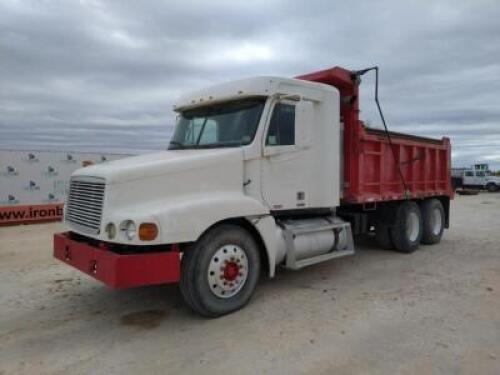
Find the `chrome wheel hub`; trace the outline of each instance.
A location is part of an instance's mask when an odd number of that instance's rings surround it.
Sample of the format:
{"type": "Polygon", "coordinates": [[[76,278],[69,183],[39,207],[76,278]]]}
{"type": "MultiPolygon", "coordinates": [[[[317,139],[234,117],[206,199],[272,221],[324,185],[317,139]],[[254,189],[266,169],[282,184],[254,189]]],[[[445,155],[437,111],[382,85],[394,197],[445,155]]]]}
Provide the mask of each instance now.
{"type": "Polygon", "coordinates": [[[409,240],[413,242],[417,240],[420,229],[420,223],[419,219],[418,214],[414,212],[410,212],[406,223],[406,233],[409,240]]]}
{"type": "Polygon", "coordinates": [[[441,211],[437,208],[435,208],[432,213],[431,220],[431,225],[432,233],[435,235],[439,235],[441,231],[442,225],[442,218],[441,211]]]}
{"type": "Polygon", "coordinates": [[[241,247],[233,244],[228,244],[218,249],[212,257],[209,264],[207,277],[211,291],[218,297],[223,298],[229,298],[237,294],[245,284],[248,274],[248,261],[245,253],[241,247]]]}

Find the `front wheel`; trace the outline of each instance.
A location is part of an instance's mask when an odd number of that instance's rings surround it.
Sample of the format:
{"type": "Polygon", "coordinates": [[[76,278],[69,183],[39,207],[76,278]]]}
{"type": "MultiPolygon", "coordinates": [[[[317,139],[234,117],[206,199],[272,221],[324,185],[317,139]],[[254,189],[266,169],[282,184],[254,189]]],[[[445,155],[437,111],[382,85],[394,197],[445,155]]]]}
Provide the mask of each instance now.
{"type": "Polygon", "coordinates": [[[500,188],[494,183],[489,183],[486,185],[486,189],[490,192],[495,192],[500,188]]]}
{"type": "Polygon", "coordinates": [[[253,237],[244,229],[235,225],[225,224],[216,227],[207,232],[189,249],[185,252],[182,259],[180,287],[184,300],[195,312],[208,317],[216,317],[230,313],[243,307],[249,300],[253,293],[259,278],[260,268],[259,249],[253,237]]]}

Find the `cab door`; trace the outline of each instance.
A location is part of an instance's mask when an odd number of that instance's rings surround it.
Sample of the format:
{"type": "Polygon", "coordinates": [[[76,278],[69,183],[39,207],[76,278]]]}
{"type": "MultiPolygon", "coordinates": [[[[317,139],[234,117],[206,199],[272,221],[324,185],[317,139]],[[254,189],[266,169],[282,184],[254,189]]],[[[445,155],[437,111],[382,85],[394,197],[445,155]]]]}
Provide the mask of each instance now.
{"type": "Polygon", "coordinates": [[[276,102],[272,110],[269,122],[267,126],[264,139],[263,150],[261,184],[263,198],[270,210],[277,211],[304,208],[308,206],[308,194],[310,183],[310,170],[308,166],[310,157],[308,129],[310,125],[309,119],[312,108],[311,103],[290,100],[276,102]]]}
{"type": "Polygon", "coordinates": [[[486,182],[486,175],[484,171],[476,171],[475,174],[475,185],[482,186],[484,186],[486,182]]]}
{"type": "Polygon", "coordinates": [[[463,177],[463,185],[475,185],[475,179],[474,172],[472,171],[465,171],[463,177]]]}

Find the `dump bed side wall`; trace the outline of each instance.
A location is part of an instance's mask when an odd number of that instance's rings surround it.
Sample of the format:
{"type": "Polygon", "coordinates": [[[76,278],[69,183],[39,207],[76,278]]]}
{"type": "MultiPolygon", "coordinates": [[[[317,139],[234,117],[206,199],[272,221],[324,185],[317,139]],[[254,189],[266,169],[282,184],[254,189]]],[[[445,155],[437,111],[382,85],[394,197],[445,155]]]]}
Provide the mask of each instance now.
{"type": "Polygon", "coordinates": [[[432,196],[453,196],[450,171],[451,167],[451,146],[448,137],[440,140],[391,132],[390,134],[394,151],[393,155],[386,131],[367,128],[359,118],[359,77],[352,71],[339,67],[327,69],[295,77],[309,81],[318,82],[336,87],[340,93],[340,120],[344,125],[343,162],[343,204],[355,204],[411,198],[422,198],[432,196]],[[398,172],[400,167],[403,177],[398,172]]]}
{"type": "Polygon", "coordinates": [[[451,168],[451,147],[448,137],[438,140],[397,133],[390,133],[395,154],[391,150],[388,137],[384,131],[367,128],[360,123],[359,132],[355,132],[351,137],[357,135],[356,139],[351,139],[355,152],[344,153],[345,163],[350,172],[344,182],[344,203],[363,203],[411,198],[422,198],[432,196],[453,196],[450,172],[451,168]],[[402,173],[398,172],[398,163],[402,173]]]}

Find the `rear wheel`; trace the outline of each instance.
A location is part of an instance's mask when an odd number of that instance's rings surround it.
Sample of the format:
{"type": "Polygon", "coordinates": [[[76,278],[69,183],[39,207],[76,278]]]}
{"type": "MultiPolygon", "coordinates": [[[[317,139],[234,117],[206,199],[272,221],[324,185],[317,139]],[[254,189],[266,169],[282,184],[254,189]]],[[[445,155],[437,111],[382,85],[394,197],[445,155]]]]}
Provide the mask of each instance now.
{"type": "Polygon", "coordinates": [[[396,224],[390,228],[390,233],[395,249],[398,251],[406,253],[410,253],[414,251],[418,248],[423,233],[422,216],[419,207],[415,202],[409,201],[404,201],[396,209],[396,224]]]}
{"type": "Polygon", "coordinates": [[[429,245],[439,243],[441,239],[444,230],[445,220],[445,214],[443,206],[441,202],[437,199],[430,199],[424,201],[421,205],[421,209],[423,220],[423,233],[422,237],[421,242],[429,245]]]}
{"type": "Polygon", "coordinates": [[[230,313],[243,307],[249,300],[256,286],[260,271],[260,262],[258,246],[252,236],[244,229],[235,225],[224,224],[214,228],[201,237],[192,247],[185,252],[182,258],[180,288],[185,301],[195,312],[208,317],[215,317],[230,313]]]}

